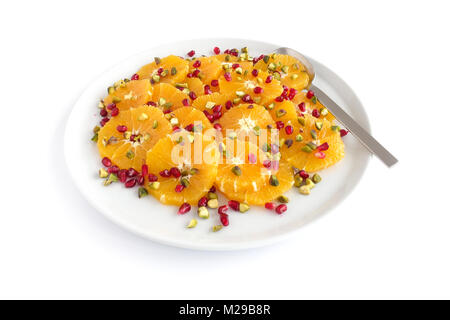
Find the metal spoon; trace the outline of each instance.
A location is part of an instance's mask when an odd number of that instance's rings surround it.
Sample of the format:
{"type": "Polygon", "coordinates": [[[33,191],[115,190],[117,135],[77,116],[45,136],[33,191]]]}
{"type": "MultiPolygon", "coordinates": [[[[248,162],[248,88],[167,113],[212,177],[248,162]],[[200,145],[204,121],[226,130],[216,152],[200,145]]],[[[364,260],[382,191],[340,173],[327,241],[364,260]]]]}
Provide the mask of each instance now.
{"type": "Polygon", "coordinates": [[[308,61],[306,57],[291,48],[284,47],[275,50],[276,53],[289,55],[294,57],[300,61],[304,65],[309,76],[309,89],[313,91],[318,99],[336,118],[339,121],[366,147],[371,153],[375,155],[386,165],[390,167],[397,163],[398,161],[394,156],[375,139],[351,117],[335,102],[325,93],[319,88],[312,84],[312,82],[315,76],[315,72],[312,64],[308,61]]]}

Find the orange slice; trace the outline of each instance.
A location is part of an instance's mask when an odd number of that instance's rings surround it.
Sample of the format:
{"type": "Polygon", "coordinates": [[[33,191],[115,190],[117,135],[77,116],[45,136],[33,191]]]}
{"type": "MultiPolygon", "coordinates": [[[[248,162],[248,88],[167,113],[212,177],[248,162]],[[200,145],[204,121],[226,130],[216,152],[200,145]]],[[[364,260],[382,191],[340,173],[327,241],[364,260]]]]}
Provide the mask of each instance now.
{"type": "Polygon", "coordinates": [[[212,126],[210,122],[206,117],[203,112],[192,107],[185,107],[177,109],[170,114],[177,119],[178,125],[181,128],[188,130],[188,131],[203,132],[207,130],[212,129],[212,126]]]}
{"type": "Polygon", "coordinates": [[[160,83],[162,84],[155,85],[154,88],[152,100],[159,107],[163,110],[176,110],[176,109],[184,106],[183,102],[190,102],[189,96],[172,85],[167,83],[160,83]]]}
{"type": "Polygon", "coordinates": [[[109,87],[109,94],[104,100],[104,105],[106,106],[110,104],[115,103],[118,108],[122,111],[127,110],[133,107],[141,106],[151,100],[153,89],[148,79],[142,80],[134,80],[126,82],[122,81],[116,83],[114,87],[109,87]]]}
{"type": "Polygon", "coordinates": [[[221,63],[214,55],[209,57],[203,57],[197,58],[192,61],[190,61],[189,66],[189,73],[195,73],[195,70],[200,70],[198,76],[204,84],[210,85],[211,81],[218,78],[222,69],[221,63]],[[197,67],[198,63],[201,65],[197,67]]]}
{"type": "Polygon", "coordinates": [[[175,55],[170,55],[166,57],[161,59],[157,58],[153,62],[141,67],[137,73],[140,79],[151,79],[153,83],[167,83],[174,84],[183,80],[186,76],[188,72],[189,66],[188,61],[175,55]],[[159,73],[158,70],[162,70],[162,73],[159,73]]]}
{"type": "Polygon", "coordinates": [[[226,109],[227,101],[229,105],[230,104],[232,103],[228,96],[224,94],[216,93],[215,93],[208,95],[204,95],[199,97],[193,101],[193,107],[201,111],[206,110],[211,113],[211,111],[215,105],[221,105],[222,107],[222,112],[224,112],[228,109],[226,109]]]}

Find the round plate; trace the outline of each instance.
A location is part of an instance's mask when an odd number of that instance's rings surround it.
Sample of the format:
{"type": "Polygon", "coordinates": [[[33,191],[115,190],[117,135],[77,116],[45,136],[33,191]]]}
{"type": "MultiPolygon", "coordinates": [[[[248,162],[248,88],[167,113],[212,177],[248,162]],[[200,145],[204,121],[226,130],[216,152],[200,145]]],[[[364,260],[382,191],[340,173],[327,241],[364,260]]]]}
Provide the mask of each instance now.
{"type": "MultiPolygon", "coordinates": [[[[116,223],[124,228],[154,241],[179,247],[207,250],[232,250],[263,246],[279,240],[337,206],[355,187],[366,169],[370,155],[350,134],[345,137],[346,157],[334,166],[321,172],[323,180],[309,196],[300,195],[294,187],[287,195],[290,199],[287,211],[282,215],[278,215],[263,208],[253,207],[246,213],[230,212],[230,225],[217,232],[212,232],[212,226],[220,223],[215,210],[211,210],[211,216],[209,220],[198,219],[198,226],[193,229],[187,229],[186,225],[196,214],[196,208],[183,216],[177,215],[177,207],[163,205],[150,196],[139,200],[136,189],[126,189],[118,182],[105,188],[97,174],[102,163],[95,143],[91,142],[92,128],[98,124],[99,118],[97,106],[99,100],[105,97],[107,87],[119,79],[129,77],[143,65],[153,60],[155,56],[162,57],[171,54],[183,56],[192,49],[196,49],[196,55],[211,55],[213,46],[223,48],[241,48],[247,46],[251,55],[267,54],[282,46],[257,41],[238,39],[200,39],[163,45],[131,57],[103,74],[88,87],[75,104],[68,121],[65,133],[65,154],[68,167],[74,181],[86,199],[99,211],[116,223]]],[[[310,58],[316,70],[316,76],[314,83],[325,91],[365,128],[369,130],[368,118],[361,103],[348,85],[329,69],[310,58]]]]}

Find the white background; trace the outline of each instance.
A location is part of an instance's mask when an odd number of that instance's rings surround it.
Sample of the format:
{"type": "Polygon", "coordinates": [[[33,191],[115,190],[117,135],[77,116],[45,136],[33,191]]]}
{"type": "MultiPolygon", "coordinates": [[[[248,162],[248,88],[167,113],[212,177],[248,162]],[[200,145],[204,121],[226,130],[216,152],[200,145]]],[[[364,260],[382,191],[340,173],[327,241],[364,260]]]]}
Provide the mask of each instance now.
{"type": "Polygon", "coordinates": [[[450,298],[449,136],[450,8],[446,1],[241,1],[111,1],[11,1],[3,4],[0,13],[0,112],[2,141],[0,159],[0,298],[250,298],[450,298]],[[299,231],[289,240],[265,248],[234,252],[198,252],[159,245],[130,234],[114,225],[88,205],[70,180],[62,155],[64,125],[73,104],[82,91],[100,73],[129,56],[166,42],[201,37],[240,37],[277,43],[296,48],[328,66],[351,85],[367,108],[374,135],[401,160],[396,167],[388,170],[376,158],[372,160],[362,181],[348,199],[334,211],[299,231]]]}

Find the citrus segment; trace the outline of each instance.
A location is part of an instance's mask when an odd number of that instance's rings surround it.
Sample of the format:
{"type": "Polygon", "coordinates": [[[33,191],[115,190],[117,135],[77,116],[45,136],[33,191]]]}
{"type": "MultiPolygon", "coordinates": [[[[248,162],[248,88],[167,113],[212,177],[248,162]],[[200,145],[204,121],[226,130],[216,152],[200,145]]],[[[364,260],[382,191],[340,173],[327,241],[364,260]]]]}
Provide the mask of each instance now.
{"type": "Polygon", "coordinates": [[[206,117],[203,112],[192,107],[185,107],[174,110],[171,114],[177,120],[179,127],[187,130],[193,132],[203,132],[207,130],[212,129],[212,126],[210,122],[206,117]]]}
{"type": "Polygon", "coordinates": [[[222,69],[222,65],[220,61],[213,56],[208,57],[203,57],[197,58],[189,62],[189,72],[195,75],[196,72],[199,72],[197,76],[201,79],[204,84],[210,84],[211,80],[217,79],[222,69]]]}
{"type": "Polygon", "coordinates": [[[189,68],[189,64],[186,60],[174,55],[170,55],[166,57],[161,59],[157,58],[153,62],[141,67],[137,73],[140,79],[151,79],[152,83],[167,83],[174,84],[183,80],[187,74],[189,68]]]}
{"type": "Polygon", "coordinates": [[[104,105],[107,106],[113,103],[122,111],[130,109],[130,108],[139,106],[144,104],[151,100],[153,89],[150,83],[147,79],[142,80],[122,81],[109,89],[109,94],[104,100],[104,105]]]}
{"type": "Polygon", "coordinates": [[[206,110],[210,113],[213,108],[213,107],[217,105],[221,105],[222,107],[222,112],[223,112],[227,111],[226,110],[227,101],[230,105],[232,103],[228,96],[224,94],[219,93],[215,93],[208,95],[204,95],[199,97],[193,101],[193,107],[201,111],[206,110]]]}
{"type": "Polygon", "coordinates": [[[155,85],[154,88],[152,100],[159,107],[164,111],[173,110],[184,106],[183,101],[190,101],[189,96],[178,89],[174,86],[170,84],[166,83],[160,83],[162,84],[155,85]]]}

